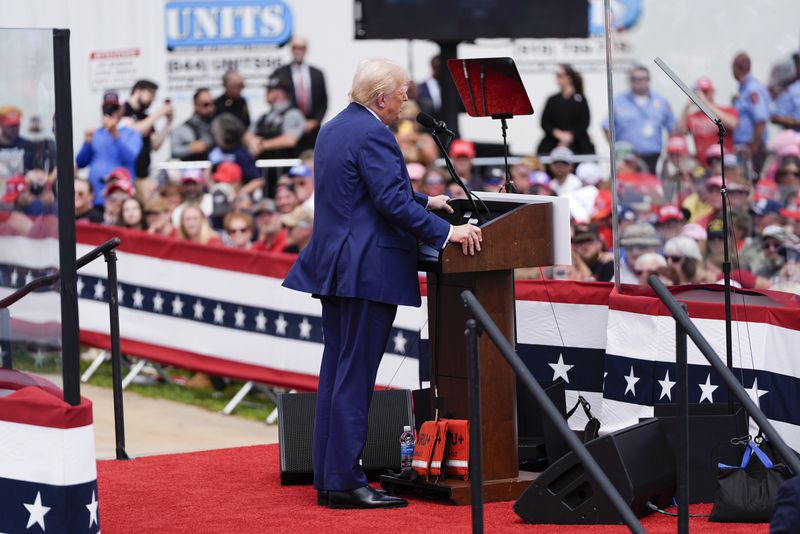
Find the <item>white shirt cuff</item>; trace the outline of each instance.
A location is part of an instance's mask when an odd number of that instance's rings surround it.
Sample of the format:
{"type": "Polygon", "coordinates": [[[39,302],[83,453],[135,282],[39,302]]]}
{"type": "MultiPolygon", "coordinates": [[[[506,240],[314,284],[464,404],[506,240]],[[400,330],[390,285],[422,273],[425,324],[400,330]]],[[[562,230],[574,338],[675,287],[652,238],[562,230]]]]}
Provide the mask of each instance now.
{"type": "Polygon", "coordinates": [[[443,249],[446,247],[449,242],[453,232],[453,225],[450,225],[450,228],[446,239],[444,243],[441,248],[443,249]]]}

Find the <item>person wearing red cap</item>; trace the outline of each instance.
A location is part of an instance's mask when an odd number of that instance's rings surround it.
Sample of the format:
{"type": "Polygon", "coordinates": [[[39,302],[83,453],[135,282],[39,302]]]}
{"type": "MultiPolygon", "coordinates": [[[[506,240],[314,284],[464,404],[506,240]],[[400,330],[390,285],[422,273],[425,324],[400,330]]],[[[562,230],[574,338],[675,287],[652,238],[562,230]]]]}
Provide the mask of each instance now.
{"type": "Polygon", "coordinates": [[[470,141],[462,139],[456,139],[451,144],[449,150],[449,154],[453,161],[453,165],[458,175],[471,190],[483,190],[483,182],[474,174],[473,163],[472,161],[476,156],[475,144],[470,141]]]}
{"type": "Polygon", "coordinates": [[[665,204],[656,208],[653,217],[654,226],[663,243],[680,234],[685,221],[684,213],[677,205],[669,204],[665,204]]]}
{"type": "MultiPolygon", "coordinates": [[[[704,166],[708,167],[706,152],[710,146],[718,142],[718,127],[698,108],[689,100],[686,104],[682,114],[676,126],[676,133],[683,135],[687,133],[693,137],[696,157],[704,166]]],[[[714,101],[714,95],[715,89],[712,80],[706,77],[700,77],[695,84],[694,90],[698,98],[702,102],[719,117],[728,132],[733,132],[739,124],[739,117],[738,112],[735,107],[717,105],[714,101]]],[[[724,144],[726,153],[733,154],[734,150],[732,134],[725,137],[724,144]]]]}
{"type": "Polygon", "coordinates": [[[103,192],[104,198],[103,211],[104,209],[104,223],[108,225],[115,225],[118,221],[122,204],[126,199],[132,197],[135,192],[133,186],[129,181],[121,180],[112,180],[105,188],[103,192]]]}
{"type": "Polygon", "coordinates": [[[669,138],[667,145],[667,155],[661,170],[661,182],[663,190],[663,199],[667,202],[680,204],[685,198],[696,190],[694,177],[698,174],[704,175],[704,171],[689,153],[685,137],[681,135],[674,135],[669,138]]]}
{"type": "Polygon", "coordinates": [[[0,108],[0,164],[8,168],[4,171],[5,176],[22,175],[34,167],[34,147],[32,143],[19,135],[21,119],[21,110],[13,105],[0,108]]]}

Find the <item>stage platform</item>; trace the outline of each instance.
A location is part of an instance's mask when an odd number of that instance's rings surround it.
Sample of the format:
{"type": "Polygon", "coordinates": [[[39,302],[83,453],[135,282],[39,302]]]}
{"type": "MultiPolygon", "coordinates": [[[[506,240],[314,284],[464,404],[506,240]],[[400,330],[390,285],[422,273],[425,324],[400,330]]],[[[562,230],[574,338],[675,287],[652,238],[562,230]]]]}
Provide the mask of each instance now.
{"type": "MultiPolygon", "coordinates": [[[[280,486],[278,445],[265,445],[181,454],[143,457],[129,461],[98,461],[98,476],[101,530],[113,534],[207,534],[321,533],[470,532],[471,522],[470,508],[412,497],[408,508],[381,511],[333,510],[316,505],[316,496],[311,486],[280,486]]],[[[487,504],[485,508],[485,532],[516,532],[532,534],[557,533],[627,533],[624,526],[564,526],[524,524],[512,510],[513,501],[487,504]]],[[[767,534],[769,525],[707,523],[706,518],[692,518],[691,531],[696,533],[724,531],[728,534],[767,534]]],[[[649,533],[673,533],[677,531],[677,518],[652,514],[641,521],[649,533]]],[[[709,513],[711,505],[693,505],[692,513],[709,513]]]]}

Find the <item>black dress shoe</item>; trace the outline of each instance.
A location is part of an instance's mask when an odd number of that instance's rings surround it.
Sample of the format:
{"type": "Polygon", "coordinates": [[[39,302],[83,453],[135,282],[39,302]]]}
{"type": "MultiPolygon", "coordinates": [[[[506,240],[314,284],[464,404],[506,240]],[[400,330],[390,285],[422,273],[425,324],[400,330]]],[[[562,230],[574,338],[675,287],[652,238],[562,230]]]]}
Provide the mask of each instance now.
{"type": "Polygon", "coordinates": [[[337,509],[344,509],[363,508],[367,509],[380,508],[393,508],[404,507],[408,504],[406,500],[396,497],[388,495],[369,486],[366,486],[348,491],[328,491],[328,504],[330,508],[337,509]]]}
{"type": "MultiPolygon", "coordinates": [[[[328,490],[317,490],[317,504],[321,506],[328,506],[328,490]]],[[[387,491],[382,489],[373,490],[383,495],[388,495],[387,491]]]]}

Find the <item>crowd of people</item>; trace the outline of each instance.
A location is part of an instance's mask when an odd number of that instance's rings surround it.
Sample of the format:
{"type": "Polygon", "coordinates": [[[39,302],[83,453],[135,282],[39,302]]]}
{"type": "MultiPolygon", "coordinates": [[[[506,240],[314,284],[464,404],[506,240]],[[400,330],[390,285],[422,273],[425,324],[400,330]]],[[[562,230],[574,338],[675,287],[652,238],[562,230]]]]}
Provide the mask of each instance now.
{"type": "MultiPolygon", "coordinates": [[[[113,91],[102,95],[100,124],[86,132],[75,163],[85,176],[75,179],[75,208],[78,221],[117,226],[212,246],[296,253],[309,243],[314,217],[314,142],[328,110],[324,72],[306,62],[307,40],[297,37],[291,39],[292,63],[276,70],[264,88],[269,110],[253,121],[243,91],[246,82],[237,71],[225,72],[221,95],[200,87],[193,93],[193,115],[178,125],[169,98],[155,105],[159,87],[150,80],[136,81],[125,101],[113,91]],[[155,171],[150,155],[168,141],[173,160],[188,162],[183,170],[155,171]],[[257,167],[256,160],[299,159],[301,164],[282,169],[257,167]]],[[[691,101],[676,113],[665,98],[651,89],[649,69],[637,65],[629,71],[630,90],[614,96],[614,116],[603,121],[604,132],[615,135],[621,282],[642,283],[654,272],[670,284],[713,283],[722,278],[722,173],[725,177],[734,281],[741,286],[793,290],[800,279],[796,263],[800,242],[800,62],[796,55],[794,68],[778,65],[765,86],[751,74],[750,58],[742,52],[732,59],[732,75],[739,84],[738,96],[730,106],[716,102],[714,81],[702,76],[692,87],[728,132],[723,153],[718,142],[718,128],[691,101]]],[[[510,169],[517,193],[570,197],[574,265],[518,271],[518,277],[609,281],[614,279],[611,176],[597,162],[575,157],[595,154],[595,144],[588,132],[591,119],[581,75],[565,63],[554,72],[557,89],[540,112],[543,136],[531,141],[532,153],[510,169]]],[[[32,216],[55,212],[55,144],[33,126],[28,137],[20,136],[21,110],[11,106],[0,108],[0,175],[8,177],[2,203],[32,216]]],[[[431,195],[465,196],[446,169],[435,165],[440,153],[431,135],[414,120],[421,110],[437,117],[441,111],[440,59],[432,60],[432,77],[409,86],[409,98],[392,130],[402,151],[414,190],[431,195]]],[[[477,145],[466,139],[455,139],[448,150],[456,171],[471,190],[498,191],[506,178],[503,168],[476,167],[477,145]]]]}

